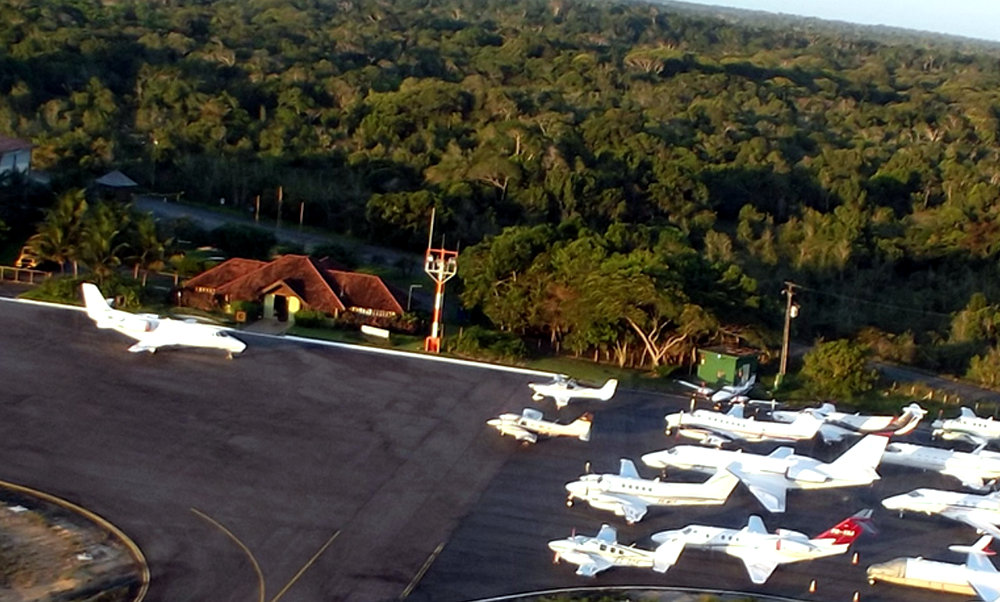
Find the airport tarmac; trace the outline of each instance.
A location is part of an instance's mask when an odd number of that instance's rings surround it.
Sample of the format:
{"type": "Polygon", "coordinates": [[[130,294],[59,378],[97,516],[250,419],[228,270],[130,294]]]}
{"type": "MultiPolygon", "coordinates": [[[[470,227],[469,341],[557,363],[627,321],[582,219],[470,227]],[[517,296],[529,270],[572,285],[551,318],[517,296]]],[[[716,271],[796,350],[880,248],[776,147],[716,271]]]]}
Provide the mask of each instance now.
{"type": "MultiPolygon", "coordinates": [[[[592,441],[556,439],[525,447],[485,426],[486,418],[532,406],[556,417],[552,401],[531,402],[527,375],[249,336],[249,350],[231,362],[220,351],[167,349],[153,355],[128,353],[129,340],[114,332],[97,330],[83,313],[0,301],[0,438],[1,478],[45,490],[90,508],[127,532],[145,552],[153,576],[147,601],[254,600],[260,583],[245,554],[226,534],[192,508],[223,525],[255,555],[270,600],[331,537],[338,535],[281,600],[398,600],[439,545],[441,549],[408,600],[454,602],[556,587],[623,584],[678,585],[776,593],[808,600],[850,600],[856,590],[862,600],[958,600],[962,597],[888,585],[869,587],[863,572],[869,564],[908,554],[961,563],[947,545],[975,541],[973,529],[942,519],[891,515],[877,504],[882,498],[918,487],[958,488],[955,481],[901,468],[882,468],[883,479],[871,487],[790,493],[787,514],[769,516],[741,485],[724,506],[653,510],[636,526],[581,503],[567,509],[563,484],[581,474],[588,460],[595,472],[617,472],[619,457],[632,457],[645,477],[656,475],[638,461],[642,454],[683,442],[663,435],[663,414],[688,406],[686,398],[623,390],[610,402],[573,403],[557,414],[565,422],[590,409],[595,415],[592,441]],[[739,559],[688,550],[667,574],[615,568],[590,579],[575,576],[573,564],[554,565],[546,543],[571,533],[595,534],[603,521],[618,527],[620,541],[649,545],[649,534],[696,522],[741,528],[751,512],[761,514],[768,529],[790,528],[814,535],[866,506],[876,508],[877,535],[863,535],[855,545],[861,562],[851,565],[851,554],[779,567],[765,586],[752,586],[739,559]]],[[[847,447],[808,443],[797,448],[830,460],[847,447]]],[[[678,473],[669,477],[695,481],[705,477],[678,473]]],[[[765,454],[773,444],[748,447],[765,454]]]]}

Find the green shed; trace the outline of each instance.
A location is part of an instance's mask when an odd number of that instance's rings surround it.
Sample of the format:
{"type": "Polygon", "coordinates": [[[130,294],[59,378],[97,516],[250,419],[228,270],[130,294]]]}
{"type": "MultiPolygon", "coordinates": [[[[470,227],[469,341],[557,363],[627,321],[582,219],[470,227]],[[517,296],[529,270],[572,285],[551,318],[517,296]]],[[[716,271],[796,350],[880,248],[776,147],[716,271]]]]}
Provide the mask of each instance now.
{"type": "Polygon", "coordinates": [[[697,349],[698,359],[697,375],[699,380],[716,387],[727,385],[741,384],[757,372],[758,364],[758,357],[754,350],[724,347],[697,349]]]}

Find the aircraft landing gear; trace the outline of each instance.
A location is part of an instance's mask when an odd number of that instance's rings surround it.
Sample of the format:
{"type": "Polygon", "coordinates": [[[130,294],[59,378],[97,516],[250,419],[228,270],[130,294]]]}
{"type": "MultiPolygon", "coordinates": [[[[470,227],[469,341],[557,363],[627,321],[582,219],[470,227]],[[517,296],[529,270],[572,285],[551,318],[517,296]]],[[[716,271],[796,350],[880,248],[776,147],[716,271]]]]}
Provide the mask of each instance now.
{"type": "Polygon", "coordinates": [[[574,504],[574,501],[572,497],[568,497],[566,501],[566,505],[568,508],[572,508],[574,504]]]}

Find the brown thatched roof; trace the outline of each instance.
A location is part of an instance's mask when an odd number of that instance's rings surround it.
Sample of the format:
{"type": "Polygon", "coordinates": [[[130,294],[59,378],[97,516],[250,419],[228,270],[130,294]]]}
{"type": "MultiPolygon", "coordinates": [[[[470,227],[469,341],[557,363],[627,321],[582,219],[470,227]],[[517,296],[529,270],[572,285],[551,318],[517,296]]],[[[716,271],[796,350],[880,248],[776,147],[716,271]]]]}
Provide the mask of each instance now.
{"type": "Polygon", "coordinates": [[[339,287],[338,293],[343,303],[348,307],[375,308],[402,314],[404,310],[396,297],[378,276],[356,272],[332,270],[326,270],[326,274],[336,282],[339,287]]]}
{"type": "Polygon", "coordinates": [[[231,258],[204,272],[190,279],[185,283],[185,287],[190,289],[199,288],[217,289],[221,286],[258,269],[267,264],[267,262],[257,260],[240,258],[231,258]]]}

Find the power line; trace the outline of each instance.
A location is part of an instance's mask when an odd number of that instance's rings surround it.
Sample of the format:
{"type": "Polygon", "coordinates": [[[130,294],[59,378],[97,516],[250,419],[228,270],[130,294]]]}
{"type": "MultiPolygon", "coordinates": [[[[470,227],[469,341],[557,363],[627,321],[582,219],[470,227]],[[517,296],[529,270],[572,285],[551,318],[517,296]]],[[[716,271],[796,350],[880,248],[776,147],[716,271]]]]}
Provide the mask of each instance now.
{"type": "Polygon", "coordinates": [[[837,293],[828,292],[797,284],[795,286],[803,291],[807,291],[818,294],[876,306],[883,308],[942,317],[951,318],[951,314],[922,309],[918,309],[879,302],[837,293]]]}

